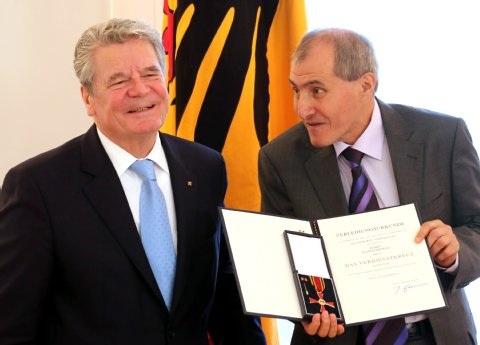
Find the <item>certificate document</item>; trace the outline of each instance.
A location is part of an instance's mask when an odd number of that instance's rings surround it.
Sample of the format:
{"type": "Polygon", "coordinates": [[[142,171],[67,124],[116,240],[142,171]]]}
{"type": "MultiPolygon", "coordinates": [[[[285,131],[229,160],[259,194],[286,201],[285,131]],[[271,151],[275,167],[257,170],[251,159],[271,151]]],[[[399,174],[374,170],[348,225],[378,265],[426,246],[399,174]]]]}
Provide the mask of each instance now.
{"type": "Polygon", "coordinates": [[[415,206],[411,204],[364,213],[326,219],[309,221],[228,209],[221,209],[225,235],[228,245],[245,313],[291,319],[295,320],[307,318],[319,311],[326,309],[348,325],[401,316],[416,314],[445,307],[445,301],[436,270],[425,241],[417,244],[414,240],[420,226],[415,206]]]}
{"type": "Polygon", "coordinates": [[[335,284],[337,293],[345,320],[350,324],[402,315],[413,314],[428,310],[444,307],[445,301],[432,260],[425,241],[419,244],[415,243],[414,239],[420,227],[416,210],[413,204],[390,208],[379,211],[316,221],[324,242],[326,255],[329,259],[329,264],[335,284]]]}

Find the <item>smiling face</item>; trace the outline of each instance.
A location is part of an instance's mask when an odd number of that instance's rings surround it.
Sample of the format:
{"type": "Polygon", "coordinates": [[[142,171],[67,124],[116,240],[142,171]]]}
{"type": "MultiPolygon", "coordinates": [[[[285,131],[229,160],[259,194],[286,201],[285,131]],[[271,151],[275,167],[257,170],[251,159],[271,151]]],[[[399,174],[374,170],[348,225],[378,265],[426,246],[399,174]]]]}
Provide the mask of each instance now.
{"type": "Polygon", "coordinates": [[[99,130],[115,143],[134,155],[145,155],[151,150],[158,134],[159,128],[163,125],[168,109],[168,94],[164,77],[154,49],[148,41],[141,39],[132,39],[122,43],[116,43],[96,48],[92,55],[92,63],[94,71],[93,87],[91,92],[82,86],[82,97],[89,115],[93,117],[99,130]]]}
{"type": "Polygon", "coordinates": [[[335,51],[333,45],[327,42],[318,41],[313,43],[304,59],[292,62],[290,80],[294,94],[294,104],[295,110],[303,122],[308,132],[311,144],[316,147],[326,147],[338,141],[353,144],[363,132],[368,125],[373,109],[375,78],[372,73],[367,73],[356,80],[352,81],[343,80],[334,74],[334,61],[335,51]]]}

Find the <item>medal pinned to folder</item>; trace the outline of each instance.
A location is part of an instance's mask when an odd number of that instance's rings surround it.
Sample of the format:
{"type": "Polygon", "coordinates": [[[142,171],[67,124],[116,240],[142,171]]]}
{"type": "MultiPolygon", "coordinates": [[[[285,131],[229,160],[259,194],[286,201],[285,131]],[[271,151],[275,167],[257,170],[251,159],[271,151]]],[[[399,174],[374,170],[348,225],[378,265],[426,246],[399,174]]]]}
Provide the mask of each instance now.
{"type": "Polygon", "coordinates": [[[321,238],[314,235],[305,234],[289,231],[285,231],[284,235],[291,264],[293,275],[302,312],[305,318],[311,318],[314,314],[323,312],[325,310],[336,315],[338,320],[342,319],[333,282],[330,276],[325,257],[323,255],[323,247],[321,238]]]}

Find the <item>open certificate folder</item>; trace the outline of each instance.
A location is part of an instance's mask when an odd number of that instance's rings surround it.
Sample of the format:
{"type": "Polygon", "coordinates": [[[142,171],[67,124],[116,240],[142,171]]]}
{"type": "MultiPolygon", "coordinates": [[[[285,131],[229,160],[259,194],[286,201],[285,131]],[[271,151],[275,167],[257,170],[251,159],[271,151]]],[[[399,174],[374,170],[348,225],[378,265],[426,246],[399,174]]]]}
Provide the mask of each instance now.
{"type": "Polygon", "coordinates": [[[434,265],[425,242],[417,244],[413,241],[420,227],[415,205],[411,204],[366,213],[313,221],[308,221],[221,208],[224,228],[245,313],[298,320],[324,309],[334,314],[347,325],[400,316],[422,313],[447,306],[443,294],[434,265]]]}

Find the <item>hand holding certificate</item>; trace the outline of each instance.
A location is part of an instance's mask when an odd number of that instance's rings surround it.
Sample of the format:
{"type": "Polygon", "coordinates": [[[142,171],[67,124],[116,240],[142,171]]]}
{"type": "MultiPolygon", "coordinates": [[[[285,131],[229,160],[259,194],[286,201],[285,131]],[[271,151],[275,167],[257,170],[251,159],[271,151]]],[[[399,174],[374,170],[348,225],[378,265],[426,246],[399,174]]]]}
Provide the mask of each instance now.
{"type": "Polygon", "coordinates": [[[221,209],[226,237],[229,245],[246,313],[296,319],[300,319],[325,310],[336,315],[348,325],[421,312],[444,307],[445,301],[426,243],[414,243],[420,224],[413,204],[371,212],[309,222],[253,213],[221,209]]]}
{"type": "Polygon", "coordinates": [[[416,238],[416,242],[419,243],[423,240],[426,239],[432,255],[436,263],[442,267],[448,268],[455,263],[460,245],[458,240],[453,231],[452,227],[437,219],[423,223],[419,232],[416,238]]]}
{"type": "Polygon", "coordinates": [[[420,226],[414,205],[406,205],[362,214],[318,221],[324,241],[327,257],[335,258],[329,261],[344,315],[348,323],[355,323],[421,312],[442,307],[445,303],[426,243],[417,244],[414,240],[420,226]]]}

